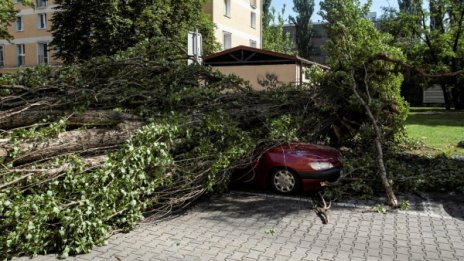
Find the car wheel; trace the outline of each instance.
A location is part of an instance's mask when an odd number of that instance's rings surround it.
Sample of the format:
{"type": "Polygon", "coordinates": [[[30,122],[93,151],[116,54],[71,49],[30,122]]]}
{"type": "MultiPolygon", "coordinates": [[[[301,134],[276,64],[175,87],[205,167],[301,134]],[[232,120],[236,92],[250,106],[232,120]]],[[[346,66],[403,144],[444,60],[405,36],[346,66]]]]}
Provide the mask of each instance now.
{"type": "Polygon", "coordinates": [[[272,188],[276,191],[280,193],[287,194],[291,194],[296,192],[299,191],[301,182],[298,176],[294,174],[295,173],[288,169],[278,169],[274,171],[273,171],[270,177],[270,181],[272,188]]]}

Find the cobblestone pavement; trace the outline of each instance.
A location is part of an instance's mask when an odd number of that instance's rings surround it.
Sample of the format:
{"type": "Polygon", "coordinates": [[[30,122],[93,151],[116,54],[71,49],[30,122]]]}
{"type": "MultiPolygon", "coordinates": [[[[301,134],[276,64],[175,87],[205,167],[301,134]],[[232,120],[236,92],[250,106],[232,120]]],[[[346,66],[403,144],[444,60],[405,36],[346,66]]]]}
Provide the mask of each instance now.
{"type": "MultiPolygon", "coordinates": [[[[324,225],[313,210],[310,199],[302,197],[288,197],[240,192],[234,192],[230,194],[203,200],[183,214],[168,220],[152,223],[144,223],[128,234],[119,234],[110,238],[108,245],[95,248],[91,253],[70,258],[67,260],[464,260],[464,200],[460,198],[445,198],[409,196],[401,198],[410,200],[411,206],[408,211],[397,211],[383,214],[372,211],[371,206],[377,202],[371,201],[350,201],[333,205],[329,213],[329,225],[324,225]]],[[[56,256],[41,256],[33,260],[49,260],[56,256]]]]}

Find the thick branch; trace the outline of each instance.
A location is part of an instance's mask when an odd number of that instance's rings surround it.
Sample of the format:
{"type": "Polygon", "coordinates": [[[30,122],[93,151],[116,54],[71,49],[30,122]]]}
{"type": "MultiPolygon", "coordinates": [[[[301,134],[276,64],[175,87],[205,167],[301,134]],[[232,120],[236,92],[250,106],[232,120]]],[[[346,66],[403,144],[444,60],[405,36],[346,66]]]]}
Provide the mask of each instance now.
{"type": "Polygon", "coordinates": [[[18,157],[13,160],[14,165],[16,166],[35,161],[73,152],[81,152],[111,146],[119,145],[125,142],[136,130],[142,126],[142,123],[121,124],[118,129],[111,130],[105,129],[94,129],[70,131],[59,134],[58,137],[49,139],[45,142],[20,144],[21,151],[25,151],[25,154],[18,157]]]}
{"type": "Polygon", "coordinates": [[[447,78],[456,77],[460,75],[464,75],[464,70],[461,70],[453,72],[444,73],[436,74],[432,74],[428,73],[421,69],[397,59],[390,58],[387,54],[383,53],[375,55],[368,61],[371,62],[377,61],[379,60],[392,63],[398,65],[407,69],[411,71],[413,71],[426,78],[447,78]]]}
{"type": "Polygon", "coordinates": [[[67,125],[80,126],[111,126],[126,121],[141,121],[140,117],[131,114],[111,111],[89,111],[77,114],[71,114],[70,112],[59,110],[26,110],[9,116],[0,118],[0,129],[6,130],[33,125],[40,122],[44,119],[51,121],[57,120],[67,115],[71,115],[67,120],[67,125]]]}

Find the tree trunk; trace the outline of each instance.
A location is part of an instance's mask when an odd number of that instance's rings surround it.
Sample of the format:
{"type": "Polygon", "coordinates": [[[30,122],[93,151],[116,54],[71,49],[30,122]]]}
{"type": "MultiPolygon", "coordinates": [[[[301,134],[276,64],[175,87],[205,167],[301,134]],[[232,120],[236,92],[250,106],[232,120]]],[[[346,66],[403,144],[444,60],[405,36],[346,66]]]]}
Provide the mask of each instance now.
{"type": "Polygon", "coordinates": [[[44,142],[37,142],[21,144],[20,150],[26,152],[13,160],[13,165],[18,166],[35,161],[42,160],[61,155],[71,153],[77,153],[94,152],[100,150],[108,150],[106,149],[125,143],[135,131],[143,125],[140,123],[135,123],[131,124],[122,124],[116,129],[93,129],[72,131],[61,133],[55,138],[51,138],[44,142]]]}
{"type": "Polygon", "coordinates": [[[449,94],[448,89],[446,85],[447,84],[441,83],[440,85],[442,89],[443,94],[445,103],[445,106],[446,110],[451,110],[451,100],[449,94]]]}
{"type": "Polygon", "coordinates": [[[55,121],[61,118],[68,116],[67,121],[68,125],[75,126],[111,126],[126,121],[141,121],[140,117],[131,114],[111,111],[89,111],[77,114],[72,114],[71,112],[59,110],[28,110],[0,118],[0,129],[7,130],[16,128],[29,126],[40,122],[45,119],[48,121],[55,121]]]}
{"type": "Polygon", "coordinates": [[[352,86],[353,91],[360,102],[365,109],[368,115],[374,129],[376,136],[374,143],[377,153],[377,163],[379,170],[379,175],[382,183],[386,192],[388,199],[388,203],[390,206],[395,208],[399,206],[398,201],[391,185],[388,180],[387,173],[383,158],[382,139],[383,136],[377,120],[371,110],[368,104],[360,95],[357,89],[356,82],[352,86]]]}

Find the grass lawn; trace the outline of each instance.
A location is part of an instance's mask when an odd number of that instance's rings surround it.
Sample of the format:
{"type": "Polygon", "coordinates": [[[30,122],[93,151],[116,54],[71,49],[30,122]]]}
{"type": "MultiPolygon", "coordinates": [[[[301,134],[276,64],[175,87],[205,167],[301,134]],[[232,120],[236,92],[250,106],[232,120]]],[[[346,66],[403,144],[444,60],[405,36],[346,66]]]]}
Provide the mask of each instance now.
{"type": "Polygon", "coordinates": [[[458,141],[464,141],[464,112],[446,111],[439,108],[432,108],[411,108],[410,113],[406,122],[406,128],[409,138],[419,141],[425,145],[424,149],[416,152],[423,154],[435,154],[444,153],[451,156],[454,155],[459,155],[464,156],[464,148],[457,148],[458,141]]]}

